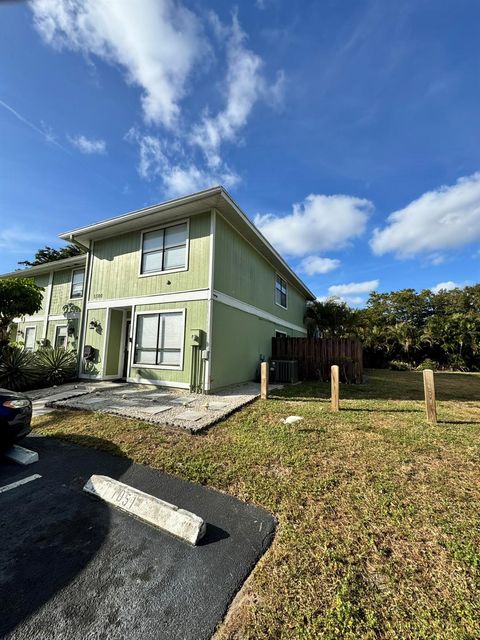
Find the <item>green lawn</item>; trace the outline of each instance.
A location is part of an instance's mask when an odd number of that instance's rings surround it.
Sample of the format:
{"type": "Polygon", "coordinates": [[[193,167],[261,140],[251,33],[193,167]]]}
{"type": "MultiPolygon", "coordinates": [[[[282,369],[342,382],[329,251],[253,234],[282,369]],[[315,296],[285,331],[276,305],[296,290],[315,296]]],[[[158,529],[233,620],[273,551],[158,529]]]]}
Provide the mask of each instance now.
{"type": "Polygon", "coordinates": [[[36,419],[34,428],[41,433],[112,450],[137,461],[227,492],[243,500],[263,506],[276,515],[280,524],[274,541],[235,602],[217,638],[241,639],[384,638],[479,639],[480,633],[480,375],[443,373],[436,375],[439,425],[425,424],[421,373],[371,370],[366,385],[341,387],[341,413],[330,413],[328,384],[292,386],[267,401],[257,401],[202,435],[191,436],[165,430],[149,424],[82,412],[58,412],[36,419]],[[279,420],[294,413],[305,419],[289,426],[279,420]]]}

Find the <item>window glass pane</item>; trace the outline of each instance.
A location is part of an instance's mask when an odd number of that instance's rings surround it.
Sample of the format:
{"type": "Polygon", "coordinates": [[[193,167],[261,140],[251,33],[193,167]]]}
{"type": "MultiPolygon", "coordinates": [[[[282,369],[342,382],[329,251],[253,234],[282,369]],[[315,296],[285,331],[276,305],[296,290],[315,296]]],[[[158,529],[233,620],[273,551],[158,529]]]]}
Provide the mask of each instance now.
{"type": "Polygon", "coordinates": [[[159,349],[180,349],[182,344],[183,330],[183,313],[168,313],[161,316],[161,328],[159,336],[159,349]]]}
{"type": "Polygon", "coordinates": [[[83,284],[84,278],[84,271],[82,270],[78,270],[73,272],[73,283],[76,284],[83,284]]]}
{"type": "Polygon", "coordinates": [[[71,297],[81,297],[83,294],[84,274],[84,270],[77,270],[72,273],[72,280],[71,297]]]}
{"type": "Polygon", "coordinates": [[[66,347],[67,327],[65,326],[59,326],[56,330],[55,348],[62,348],[66,347]]]}
{"type": "Polygon", "coordinates": [[[25,349],[29,350],[33,350],[34,349],[35,341],[35,329],[31,327],[32,328],[27,328],[25,331],[25,339],[24,341],[25,349]]]}
{"type": "Polygon", "coordinates": [[[158,252],[143,254],[142,267],[142,273],[158,271],[162,271],[162,263],[163,251],[158,252]]]}
{"type": "Polygon", "coordinates": [[[156,349],[158,325],[158,315],[138,315],[137,328],[136,347],[140,349],[151,348],[156,349]]]}
{"type": "Polygon", "coordinates": [[[155,360],[156,358],[156,350],[147,351],[145,350],[137,349],[135,352],[135,363],[140,364],[156,364],[155,360]]]}
{"type": "Polygon", "coordinates": [[[165,270],[169,269],[180,268],[185,267],[186,247],[184,246],[168,249],[165,250],[164,268],[165,270]]]}
{"type": "Polygon", "coordinates": [[[181,354],[180,350],[174,350],[170,351],[161,351],[159,354],[159,364],[172,366],[176,366],[180,365],[180,354],[181,354]]]}
{"type": "Polygon", "coordinates": [[[178,245],[186,244],[187,234],[187,225],[185,222],[184,224],[178,225],[165,229],[165,248],[166,248],[178,245]]]}
{"type": "Polygon", "coordinates": [[[145,233],[143,237],[143,252],[148,251],[161,250],[163,247],[163,230],[158,230],[147,233],[145,233]]]}

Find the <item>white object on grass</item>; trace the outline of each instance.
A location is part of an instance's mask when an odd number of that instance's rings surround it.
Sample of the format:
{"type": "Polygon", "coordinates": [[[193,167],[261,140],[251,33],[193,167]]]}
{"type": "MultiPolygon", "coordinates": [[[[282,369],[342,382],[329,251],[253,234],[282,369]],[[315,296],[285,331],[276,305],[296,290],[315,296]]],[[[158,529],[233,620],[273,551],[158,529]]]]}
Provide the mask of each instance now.
{"type": "Polygon", "coordinates": [[[299,416],[289,416],[281,421],[285,424],[292,424],[301,420],[303,420],[303,417],[299,416]]]}

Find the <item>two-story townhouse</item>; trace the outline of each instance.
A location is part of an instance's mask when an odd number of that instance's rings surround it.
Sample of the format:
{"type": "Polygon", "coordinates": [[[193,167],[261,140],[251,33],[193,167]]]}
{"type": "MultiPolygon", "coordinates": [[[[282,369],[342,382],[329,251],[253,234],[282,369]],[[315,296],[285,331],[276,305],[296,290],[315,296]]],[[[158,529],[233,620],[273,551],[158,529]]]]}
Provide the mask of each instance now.
{"type": "Polygon", "coordinates": [[[36,314],[17,319],[15,326],[16,330],[15,335],[16,340],[24,343],[26,350],[33,351],[42,345],[74,349],[78,350],[80,334],[81,318],[83,307],[86,255],[79,255],[73,257],[43,264],[1,275],[4,277],[14,277],[18,276],[31,278],[36,284],[44,289],[42,307],[36,314]]]}
{"type": "Polygon", "coordinates": [[[84,302],[79,329],[79,377],[102,379],[124,379],[133,382],[188,388],[204,392],[253,379],[261,357],[268,358],[271,352],[271,338],[277,335],[305,336],[304,319],[306,302],[314,296],[221,186],[93,224],[60,235],[61,239],[78,244],[86,250],[84,302]]]}

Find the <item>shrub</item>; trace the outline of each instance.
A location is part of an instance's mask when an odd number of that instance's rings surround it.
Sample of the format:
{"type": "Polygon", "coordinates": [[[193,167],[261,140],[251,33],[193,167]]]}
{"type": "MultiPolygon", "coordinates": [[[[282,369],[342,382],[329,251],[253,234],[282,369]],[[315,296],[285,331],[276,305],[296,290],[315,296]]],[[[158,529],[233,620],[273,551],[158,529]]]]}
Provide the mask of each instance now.
{"type": "Polygon", "coordinates": [[[419,364],[416,368],[417,371],[422,371],[426,369],[431,369],[435,371],[439,368],[439,363],[430,359],[426,358],[423,362],[419,364]]]}
{"type": "Polygon", "coordinates": [[[0,354],[0,387],[4,387],[11,390],[22,390],[33,385],[38,378],[38,369],[35,356],[32,352],[26,351],[16,347],[4,347],[0,354]]]}
{"type": "Polygon", "coordinates": [[[36,360],[41,377],[48,384],[53,385],[60,384],[76,376],[76,368],[77,360],[75,352],[66,350],[62,348],[56,349],[42,349],[36,352],[36,360]]]}
{"type": "Polygon", "coordinates": [[[404,371],[411,370],[412,368],[411,364],[407,362],[398,360],[393,360],[389,362],[389,368],[394,371],[404,371]]]}

